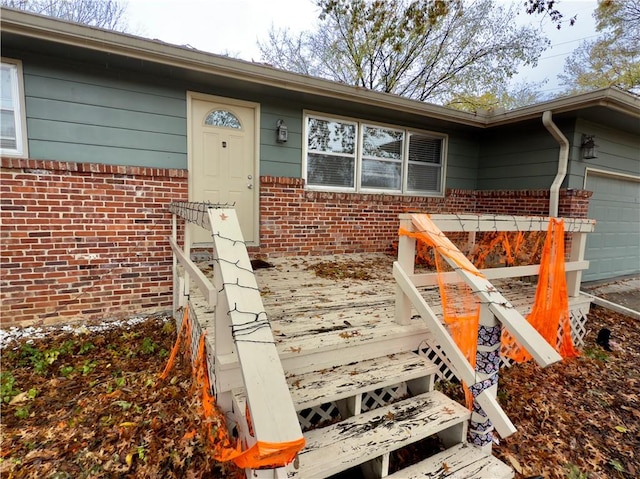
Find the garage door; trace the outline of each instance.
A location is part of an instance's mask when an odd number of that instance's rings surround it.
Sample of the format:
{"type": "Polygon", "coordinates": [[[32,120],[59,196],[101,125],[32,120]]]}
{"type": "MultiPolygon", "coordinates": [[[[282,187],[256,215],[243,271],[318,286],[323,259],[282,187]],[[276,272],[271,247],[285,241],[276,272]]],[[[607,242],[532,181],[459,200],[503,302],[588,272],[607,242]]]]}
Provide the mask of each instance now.
{"type": "Polygon", "coordinates": [[[613,278],[618,276],[640,272],[640,182],[626,178],[611,176],[607,176],[588,171],[586,182],[586,189],[594,192],[590,201],[588,217],[597,220],[595,232],[588,235],[585,257],[590,261],[589,270],[582,276],[585,281],[613,278]]]}

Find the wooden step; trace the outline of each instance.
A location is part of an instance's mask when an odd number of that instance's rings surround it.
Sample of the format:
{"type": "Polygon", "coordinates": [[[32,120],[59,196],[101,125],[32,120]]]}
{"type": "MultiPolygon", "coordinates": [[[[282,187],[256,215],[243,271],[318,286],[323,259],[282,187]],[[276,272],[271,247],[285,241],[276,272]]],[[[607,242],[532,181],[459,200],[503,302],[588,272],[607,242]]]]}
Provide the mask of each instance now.
{"type": "Polygon", "coordinates": [[[288,477],[301,479],[324,478],[366,462],[412,443],[441,432],[447,431],[449,436],[465,437],[466,431],[466,422],[471,414],[462,406],[436,391],[432,391],[363,413],[327,427],[305,432],[306,445],[299,455],[299,468],[290,471],[288,477]]]}
{"type": "MultiPolygon", "coordinates": [[[[409,325],[387,324],[366,330],[362,329],[335,331],[301,337],[294,340],[287,338],[286,342],[277,342],[277,347],[284,370],[288,373],[297,375],[329,368],[342,364],[346,364],[387,355],[415,351],[425,341],[432,337],[423,321],[415,319],[409,325]]],[[[222,391],[238,388],[243,385],[237,354],[216,355],[217,380],[222,391]]],[[[213,327],[208,327],[207,332],[207,341],[213,344],[213,327]]]]}
{"type": "MultiPolygon", "coordinates": [[[[405,352],[352,363],[345,365],[297,375],[292,373],[286,375],[294,404],[297,411],[346,398],[358,396],[363,393],[405,382],[409,382],[411,390],[415,394],[432,390],[437,367],[427,359],[412,352],[405,352]]],[[[233,391],[236,403],[241,407],[244,402],[244,389],[238,388],[233,391]]]]}
{"type": "Polygon", "coordinates": [[[456,445],[421,462],[390,475],[385,479],[438,479],[442,478],[461,479],[510,479],[514,477],[514,471],[508,466],[493,456],[487,455],[479,449],[466,443],[456,445]]]}
{"type": "Polygon", "coordinates": [[[324,370],[299,375],[287,374],[287,379],[297,411],[329,402],[334,401],[408,381],[424,378],[426,385],[417,392],[426,392],[433,387],[433,377],[437,371],[437,367],[427,359],[412,352],[405,352],[357,362],[324,370]]]}

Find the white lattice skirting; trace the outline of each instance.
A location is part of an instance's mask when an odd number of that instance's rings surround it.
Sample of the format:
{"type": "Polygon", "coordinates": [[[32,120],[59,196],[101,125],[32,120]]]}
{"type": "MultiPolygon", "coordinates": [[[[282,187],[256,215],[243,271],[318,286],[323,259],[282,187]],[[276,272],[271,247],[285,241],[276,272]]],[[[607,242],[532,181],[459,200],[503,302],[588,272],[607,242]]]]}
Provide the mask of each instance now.
{"type": "MultiPolygon", "coordinates": [[[[320,427],[345,419],[341,414],[339,405],[335,402],[329,402],[316,407],[310,408],[303,410],[298,413],[299,420],[303,431],[314,429],[320,427]]],[[[396,402],[406,397],[408,393],[406,383],[397,384],[361,394],[361,411],[364,412],[396,402]]]]}

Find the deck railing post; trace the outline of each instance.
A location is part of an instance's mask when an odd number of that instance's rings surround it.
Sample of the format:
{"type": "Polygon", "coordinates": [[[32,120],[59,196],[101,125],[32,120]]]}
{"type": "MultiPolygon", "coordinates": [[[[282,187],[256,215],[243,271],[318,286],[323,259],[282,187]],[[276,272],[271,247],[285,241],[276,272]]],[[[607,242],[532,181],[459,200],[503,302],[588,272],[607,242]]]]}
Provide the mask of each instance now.
{"type": "MultiPolygon", "coordinates": [[[[172,285],[173,289],[172,292],[173,296],[172,301],[172,311],[174,318],[179,307],[179,299],[180,293],[178,281],[179,274],[178,269],[178,262],[175,254],[172,249],[172,285]]],[[[176,242],[177,234],[177,217],[174,212],[172,215],[172,239],[176,242]]]]}
{"type": "MultiPolygon", "coordinates": [[[[398,262],[407,275],[413,275],[414,271],[416,248],[416,239],[403,235],[399,235],[398,246],[398,262]]],[[[411,316],[411,302],[400,286],[396,285],[395,302],[395,321],[399,324],[404,325],[409,324],[411,316]]],[[[413,232],[413,225],[410,217],[405,218],[400,217],[400,228],[413,232]]]]}
{"type": "MultiPolygon", "coordinates": [[[[184,223],[184,246],[183,250],[186,257],[190,259],[192,228],[195,226],[190,224],[185,218],[184,223]]],[[[182,293],[185,297],[189,297],[190,285],[190,277],[189,273],[185,270],[184,279],[184,289],[182,293]]]]}
{"type": "MultiPolygon", "coordinates": [[[[571,234],[571,248],[569,256],[569,262],[584,260],[584,256],[586,247],[586,243],[587,233],[581,232],[571,234]]],[[[583,269],[567,272],[567,289],[569,297],[575,297],[579,296],[580,292],[582,273],[583,269]]]]}
{"type": "MultiPolygon", "coordinates": [[[[483,304],[480,311],[477,350],[476,357],[476,385],[469,385],[474,398],[483,391],[495,399],[497,395],[498,379],[500,364],[500,349],[502,328],[500,323],[490,309],[489,305],[483,304]]],[[[478,403],[474,400],[472,414],[469,427],[469,441],[487,453],[491,454],[494,426],[478,403]]]]}

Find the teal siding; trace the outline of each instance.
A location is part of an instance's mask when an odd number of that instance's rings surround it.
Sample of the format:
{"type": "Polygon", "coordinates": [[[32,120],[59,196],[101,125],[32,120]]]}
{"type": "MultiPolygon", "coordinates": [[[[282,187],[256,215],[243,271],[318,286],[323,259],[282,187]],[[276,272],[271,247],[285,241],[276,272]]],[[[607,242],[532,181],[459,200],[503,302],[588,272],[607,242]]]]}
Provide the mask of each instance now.
{"type": "Polygon", "coordinates": [[[456,134],[449,134],[448,149],[446,172],[446,188],[463,189],[475,189],[477,180],[478,166],[479,142],[471,137],[456,134]]]}
{"type": "Polygon", "coordinates": [[[283,104],[277,104],[273,99],[267,99],[261,103],[260,160],[260,174],[270,176],[293,177],[301,177],[302,151],[302,132],[303,110],[302,106],[283,104]],[[278,120],[283,120],[288,130],[288,142],[279,144],[276,139],[276,124],[278,120]]]}
{"type": "MultiPolygon", "coordinates": [[[[511,127],[497,128],[485,134],[482,141],[478,172],[478,179],[477,188],[481,190],[534,189],[549,189],[557,173],[558,165],[559,145],[544,127],[541,123],[523,125],[518,128],[511,127]]],[[[573,123],[557,124],[568,139],[573,136],[573,123]]]]}
{"type": "Polygon", "coordinates": [[[23,59],[26,113],[30,156],[37,159],[84,162],[88,161],[110,164],[174,168],[187,168],[186,119],[186,94],[183,88],[162,86],[142,77],[101,70],[83,69],[78,66],[47,62],[27,55],[23,59]]]}
{"type": "Polygon", "coordinates": [[[187,140],[186,91],[194,91],[260,103],[260,175],[302,177],[303,121],[305,109],[370,121],[381,122],[448,134],[448,146],[445,188],[473,189],[477,185],[479,142],[470,130],[449,130],[435,126],[433,121],[412,115],[337,102],[329,104],[325,100],[292,94],[286,98],[277,96],[272,92],[246,91],[240,85],[219,87],[213,83],[192,83],[184,80],[156,78],[144,73],[134,73],[87,64],[75,63],[13,50],[11,56],[23,59],[26,110],[30,157],[38,159],[174,168],[187,168],[187,140]],[[288,129],[288,142],[281,144],[276,141],[276,122],[283,119],[288,129]]]}
{"type": "Polygon", "coordinates": [[[579,119],[576,126],[576,130],[573,138],[569,171],[569,188],[583,189],[585,173],[587,167],[616,173],[640,176],[640,137],[611,128],[604,125],[579,119]],[[582,159],[580,147],[583,134],[595,135],[595,142],[597,146],[597,159],[582,159]]]}

